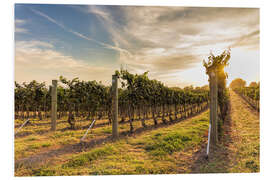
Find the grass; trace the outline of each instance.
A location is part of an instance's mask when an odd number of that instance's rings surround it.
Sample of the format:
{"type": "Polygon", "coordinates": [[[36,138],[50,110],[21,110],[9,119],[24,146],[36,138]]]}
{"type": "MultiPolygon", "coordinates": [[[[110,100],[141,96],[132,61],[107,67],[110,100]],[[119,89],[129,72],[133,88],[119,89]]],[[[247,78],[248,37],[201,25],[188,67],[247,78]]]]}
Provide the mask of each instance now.
{"type": "Polygon", "coordinates": [[[65,164],[62,165],[63,168],[67,168],[71,167],[74,168],[86,165],[86,164],[91,162],[92,161],[102,157],[116,153],[116,149],[111,145],[107,145],[104,147],[95,149],[90,151],[91,152],[84,153],[70,160],[65,164]]]}
{"type": "Polygon", "coordinates": [[[151,155],[156,156],[162,156],[170,154],[170,155],[175,152],[180,151],[186,148],[186,147],[193,146],[197,145],[203,141],[202,137],[205,131],[207,130],[208,126],[208,118],[204,117],[197,119],[192,119],[194,120],[190,122],[188,122],[192,124],[190,127],[184,128],[175,129],[174,131],[170,131],[163,133],[159,132],[151,136],[150,140],[146,142],[145,150],[149,152],[151,155]]]}
{"type": "Polygon", "coordinates": [[[39,169],[35,169],[37,170],[33,170],[33,175],[36,176],[54,176],[55,175],[55,171],[53,170],[39,169]]]}
{"type": "MultiPolygon", "coordinates": [[[[134,137],[128,137],[114,142],[103,144],[97,147],[84,152],[73,154],[67,154],[60,157],[51,163],[44,164],[40,167],[22,168],[18,169],[15,174],[19,176],[22,175],[46,176],[57,175],[91,175],[124,174],[152,174],[177,173],[178,166],[175,157],[179,152],[199,146],[201,142],[206,140],[204,135],[208,128],[208,112],[205,112],[198,116],[167,127],[157,129],[149,131],[134,137]]],[[[74,134],[66,132],[58,132],[54,135],[48,137],[54,141],[48,148],[59,145],[58,143],[59,139],[70,138],[78,134],[78,131],[73,131],[74,134]],[[56,134],[57,138],[53,138],[56,134]]],[[[93,129],[93,134],[105,133],[111,129],[110,126],[93,129]]],[[[134,122],[134,126],[137,127],[141,125],[140,122],[134,122]]],[[[125,130],[128,130],[129,126],[128,124],[123,124],[122,127],[126,127],[125,130]]],[[[153,121],[148,121],[149,126],[153,121]]]]}
{"type": "Polygon", "coordinates": [[[51,145],[51,143],[44,143],[40,146],[45,147],[50,147],[51,145]]]}
{"type": "Polygon", "coordinates": [[[252,173],[260,171],[260,147],[259,116],[252,110],[248,109],[248,104],[243,101],[240,97],[233,92],[231,92],[231,111],[228,117],[227,121],[224,125],[224,134],[219,145],[218,149],[214,149],[208,163],[204,163],[200,162],[197,164],[198,168],[197,167],[196,172],[209,173],[214,172],[218,172],[222,173],[226,172],[241,173],[252,173]]]}
{"type": "MultiPolygon", "coordinates": [[[[50,131],[50,119],[44,119],[42,120],[34,119],[30,121],[32,125],[27,125],[21,129],[18,135],[27,133],[23,136],[19,136],[15,138],[15,159],[27,158],[37,153],[45,151],[59,148],[60,146],[72,144],[79,143],[80,139],[84,134],[90,123],[90,120],[83,120],[77,117],[77,125],[80,127],[85,127],[84,129],[80,129],[72,130],[69,129],[69,125],[65,116],[64,118],[57,120],[57,129],[54,133],[50,131]],[[33,148],[33,144],[39,144],[42,143],[51,144],[48,146],[37,145],[33,148]]],[[[104,119],[100,119],[102,120],[97,120],[94,127],[88,134],[85,139],[85,141],[89,141],[93,139],[104,138],[111,135],[112,129],[110,125],[103,126],[99,127],[95,127],[100,124],[108,123],[108,120],[104,119]]],[[[125,132],[129,131],[129,123],[124,124],[119,124],[119,133],[125,132]]],[[[135,130],[142,127],[140,121],[134,121],[133,124],[135,130]]],[[[153,125],[153,121],[154,120],[150,119],[145,121],[146,125],[149,126],[153,125]]],[[[15,121],[15,125],[20,125],[25,121],[16,119],[15,121]]],[[[162,124],[161,119],[158,119],[158,122],[162,124]]],[[[15,132],[16,130],[19,128],[15,128],[15,132]]]]}
{"type": "Polygon", "coordinates": [[[174,132],[169,134],[161,138],[159,137],[162,137],[158,134],[157,133],[153,139],[152,137],[152,141],[148,143],[145,147],[145,150],[151,152],[149,153],[155,156],[161,156],[169,154],[171,154],[174,152],[182,150],[187,144],[188,146],[188,140],[189,142],[193,139],[189,136],[185,136],[181,135],[182,134],[178,132],[174,132]]]}

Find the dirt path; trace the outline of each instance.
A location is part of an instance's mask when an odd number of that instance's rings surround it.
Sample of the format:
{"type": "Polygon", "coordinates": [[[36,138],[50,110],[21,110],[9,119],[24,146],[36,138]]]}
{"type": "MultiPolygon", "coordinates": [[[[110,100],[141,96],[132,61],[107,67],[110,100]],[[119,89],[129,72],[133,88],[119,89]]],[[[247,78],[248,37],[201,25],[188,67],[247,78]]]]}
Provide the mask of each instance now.
{"type": "Polygon", "coordinates": [[[200,150],[194,153],[193,157],[194,163],[190,171],[194,173],[229,172],[237,173],[244,172],[260,172],[260,163],[259,159],[260,155],[260,134],[259,113],[256,111],[248,104],[238,95],[234,92],[230,90],[230,107],[228,116],[224,124],[224,132],[222,138],[221,138],[219,147],[210,149],[211,157],[206,161],[204,157],[205,153],[205,143],[200,150]]]}

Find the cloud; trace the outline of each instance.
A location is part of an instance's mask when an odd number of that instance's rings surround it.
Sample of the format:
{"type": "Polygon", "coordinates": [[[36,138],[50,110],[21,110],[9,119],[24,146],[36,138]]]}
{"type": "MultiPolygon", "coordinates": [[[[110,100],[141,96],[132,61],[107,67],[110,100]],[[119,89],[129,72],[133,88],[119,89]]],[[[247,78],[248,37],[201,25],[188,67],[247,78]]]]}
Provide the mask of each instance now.
{"type": "Polygon", "coordinates": [[[55,24],[60,27],[66,31],[67,31],[83,39],[94,42],[105,47],[106,48],[115,50],[121,52],[119,51],[128,52],[128,51],[123,48],[116,47],[112,45],[101,42],[94,39],[86,36],[82,34],[67,27],[53,18],[49,16],[44,13],[41,12],[34,9],[31,9],[33,12],[45,18],[51,22],[55,24]]]}
{"type": "Polygon", "coordinates": [[[202,59],[199,59],[195,56],[194,55],[178,54],[173,54],[175,55],[166,56],[162,57],[162,56],[152,61],[152,66],[155,71],[164,71],[167,73],[171,70],[177,70],[179,71],[190,68],[191,67],[195,64],[199,62],[197,61],[202,59]]]}
{"type": "Polygon", "coordinates": [[[15,33],[27,33],[29,31],[27,29],[23,28],[16,27],[15,29],[15,33]]]}
{"type": "Polygon", "coordinates": [[[176,21],[183,21],[187,22],[188,21],[194,23],[211,22],[220,20],[221,21],[228,21],[226,20],[232,21],[236,21],[230,17],[236,18],[240,18],[241,20],[243,16],[250,16],[250,14],[254,14],[258,13],[258,9],[256,8],[237,8],[215,7],[190,7],[180,8],[172,7],[174,8],[169,8],[166,12],[159,15],[156,22],[159,23],[176,23],[176,21]]]}
{"type": "Polygon", "coordinates": [[[15,25],[22,25],[26,23],[28,21],[21,19],[15,19],[15,25]]]}
{"type": "Polygon", "coordinates": [[[259,39],[260,31],[258,30],[256,30],[252,32],[242,36],[232,44],[232,47],[246,47],[254,49],[259,49],[259,39]]]}
{"type": "Polygon", "coordinates": [[[111,19],[110,20],[110,15],[106,12],[99,9],[98,6],[87,6],[90,8],[86,11],[94,14],[98,17],[100,17],[106,20],[106,21],[110,21],[111,19]]]}
{"type": "Polygon", "coordinates": [[[229,47],[237,48],[238,47],[252,47],[258,50],[259,40],[259,9],[253,8],[210,8],[168,7],[118,6],[114,7],[108,6],[89,6],[89,12],[97,15],[103,23],[105,28],[111,35],[114,42],[118,47],[127,49],[131,54],[128,56],[120,53],[119,64],[125,64],[135,72],[139,72],[143,70],[151,70],[155,73],[167,72],[167,73],[190,68],[195,64],[201,63],[202,59],[209,54],[210,50],[223,50],[229,47]],[[125,23],[119,23],[118,19],[125,19],[125,23]]]}
{"type": "Polygon", "coordinates": [[[55,46],[52,44],[47,42],[41,41],[34,40],[30,41],[18,41],[15,43],[16,49],[23,50],[23,49],[26,50],[30,50],[37,49],[42,47],[45,48],[52,48],[55,46]]]}
{"type": "Polygon", "coordinates": [[[106,85],[110,84],[110,79],[115,69],[105,67],[101,67],[89,64],[82,60],[78,59],[74,59],[73,57],[65,55],[52,49],[53,45],[49,43],[40,41],[17,41],[15,51],[15,80],[19,82],[30,81],[34,79],[40,81],[45,81],[49,84],[52,79],[58,79],[60,75],[62,75],[70,79],[76,77],[78,77],[83,80],[92,80],[103,81],[106,85]]]}
{"type": "Polygon", "coordinates": [[[25,28],[20,27],[28,22],[27,21],[22,19],[15,19],[15,33],[28,33],[28,30],[25,28]]]}
{"type": "MultiPolygon", "coordinates": [[[[90,6],[73,6],[84,13],[89,13],[97,18],[108,33],[113,44],[107,44],[86,36],[79,32],[73,30],[58,21],[54,18],[34,9],[32,11],[58,26],[64,30],[82,39],[96,43],[100,45],[104,48],[112,49],[119,53],[119,57],[116,65],[126,67],[133,73],[141,73],[150,70],[150,77],[166,81],[171,85],[175,84],[188,83],[172,78],[178,76],[185,71],[190,71],[190,76],[197,71],[203,60],[208,56],[210,51],[222,51],[228,47],[237,48],[246,48],[258,50],[259,46],[260,31],[259,26],[259,9],[253,8],[206,8],[184,7],[165,7],[121,6],[90,6]]],[[[53,45],[45,42],[32,42],[20,42],[16,43],[16,66],[21,67],[31,67],[34,69],[41,69],[40,72],[49,72],[55,76],[57,72],[72,76],[77,75],[86,79],[93,78],[105,80],[107,76],[109,82],[113,68],[103,68],[90,65],[79,59],[75,59],[53,50],[53,45]],[[98,75],[103,71],[105,72],[104,77],[98,75]],[[34,60],[33,64],[29,63],[34,60]]],[[[17,24],[24,24],[23,20],[18,20],[17,24]]],[[[204,74],[201,68],[199,73],[204,74]]]]}

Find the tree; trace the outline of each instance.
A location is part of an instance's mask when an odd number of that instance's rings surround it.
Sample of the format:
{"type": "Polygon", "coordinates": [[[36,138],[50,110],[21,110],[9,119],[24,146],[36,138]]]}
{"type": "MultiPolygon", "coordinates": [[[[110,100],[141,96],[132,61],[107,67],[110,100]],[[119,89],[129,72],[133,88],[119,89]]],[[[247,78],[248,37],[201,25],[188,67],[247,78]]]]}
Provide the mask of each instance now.
{"type": "Polygon", "coordinates": [[[200,88],[204,90],[209,90],[209,85],[205,85],[200,88]]]}
{"type": "Polygon", "coordinates": [[[193,85],[188,86],[184,87],[184,90],[193,90],[194,89],[193,85]]]}
{"type": "Polygon", "coordinates": [[[259,86],[257,82],[251,82],[249,85],[249,87],[258,87],[259,86]]]}
{"type": "Polygon", "coordinates": [[[242,88],[246,86],[246,81],[244,81],[244,80],[240,78],[237,78],[233,80],[230,84],[230,88],[233,89],[242,88]]]}

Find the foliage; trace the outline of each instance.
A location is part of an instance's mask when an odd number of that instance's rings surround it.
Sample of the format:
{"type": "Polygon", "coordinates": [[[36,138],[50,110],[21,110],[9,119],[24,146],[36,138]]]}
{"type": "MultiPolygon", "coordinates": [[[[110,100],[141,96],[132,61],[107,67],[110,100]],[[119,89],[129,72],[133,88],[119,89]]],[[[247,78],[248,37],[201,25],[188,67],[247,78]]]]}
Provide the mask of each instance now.
{"type": "Polygon", "coordinates": [[[250,86],[246,86],[246,82],[243,80],[239,78],[236,79],[231,82],[230,87],[243,98],[252,106],[258,111],[259,111],[260,91],[260,82],[252,82],[248,85],[250,86]]]}
{"type": "MultiPolygon", "coordinates": [[[[122,119],[122,123],[128,117],[130,125],[130,132],[133,132],[133,122],[136,117],[140,119],[143,127],[147,127],[145,121],[148,117],[149,113],[152,113],[152,117],[155,125],[158,124],[157,118],[161,117],[163,123],[167,124],[166,116],[169,116],[170,121],[176,120],[180,116],[181,112],[190,111],[190,115],[201,108],[203,103],[208,102],[209,96],[209,90],[207,89],[198,87],[194,88],[192,86],[182,89],[177,87],[169,88],[159,81],[154,79],[149,79],[148,72],[141,74],[133,74],[123,69],[115,73],[119,78],[121,82],[121,87],[118,88],[119,114],[122,119]]],[[[85,117],[88,120],[106,118],[111,124],[112,114],[111,110],[112,102],[111,86],[106,86],[96,81],[82,81],[77,78],[69,80],[60,75],[57,90],[57,104],[58,118],[66,116],[71,129],[77,128],[76,123],[77,119],[85,117]]],[[[45,84],[33,81],[28,84],[24,83],[21,85],[15,82],[15,107],[16,114],[24,115],[25,111],[35,113],[35,111],[44,111],[43,116],[49,117],[51,106],[51,88],[47,88],[45,84]]]]}
{"type": "Polygon", "coordinates": [[[258,87],[259,85],[259,83],[255,82],[251,82],[249,85],[249,87],[258,87]]]}
{"type": "Polygon", "coordinates": [[[254,100],[258,100],[256,101],[260,100],[260,90],[259,86],[255,87],[246,87],[235,89],[235,91],[254,100]]]}
{"type": "Polygon", "coordinates": [[[260,94],[260,87],[258,84],[257,86],[253,86],[238,88],[234,89],[235,92],[239,94],[247,101],[258,111],[259,111],[260,107],[259,108],[260,94]]]}
{"type": "MultiPolygon", "coordinates": [[[[33,111],[38,112],[38,115],[40,119],[42,119],[41,114],[42,108],[46,111],[44,107],[48,99],[48,91],[45,87],[45,83],[38,83],[38,82],[34,80],[29,83],[25,83],[25,82],[20,85],[15,80],[15,110],[16,112],[21,111],[26,111],[27,113],[26,118],[29,118],[29,111],[33,111]]],[[[36,113],[34,115],[36,118],[36,113]]],[[[23,118],[24,120],[24,115],[23,118]]]]}
{"type": "Polygon", "coordinates": [[[230,84],[230,88],[233,89],[245,87],[246,83],[246,81],[244,81],[244,80],[240,78],[237,78],[233,80],[230,84]]]}
{"type": "Polygon", "coordinates": [[[121,91],[120,95],[125,95],[123,100],[120,96],[120,101],[125,100],[126,104],[123,102],[120,103],[120,108],[127,108],[129,111],[130,131],[132,132],[133,128],[132,123],[134,116],[135,109],[138,109],[139,112],[143,112],[144,116],[145,117],[141,118],[142,126],[144,127],[146,126],[144,122],[146,113],[147,110],[151,108],[153,119],[155,126],[157,123],[157,117],[159,113],[157,109],[160,107],[162,115],[162,123],[166,124],[165,114],[169,112],[169,118],[171,122],[173,120],[172,115],[172,107],[174,107],[175,114],[175,119],[177,119],[177,108],[181,105],[190,105],[194,104],[199,105],[204,102],[208,101],[208,91],[200,88],[195,89],[191,86],[183,90],[179,88],[170,88],[165,86],[162,82],[155,80],[150,80],[148,77],[148,72],[139,75],[137,74],[130,74],[127,70],[121,69],[120,72],[116,71],[116,73],[119,77],[121,81],[122,87],[126,93],[122,92],[121,91]]]}

